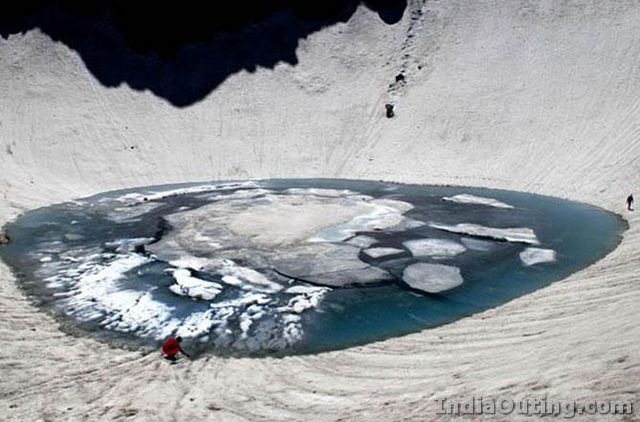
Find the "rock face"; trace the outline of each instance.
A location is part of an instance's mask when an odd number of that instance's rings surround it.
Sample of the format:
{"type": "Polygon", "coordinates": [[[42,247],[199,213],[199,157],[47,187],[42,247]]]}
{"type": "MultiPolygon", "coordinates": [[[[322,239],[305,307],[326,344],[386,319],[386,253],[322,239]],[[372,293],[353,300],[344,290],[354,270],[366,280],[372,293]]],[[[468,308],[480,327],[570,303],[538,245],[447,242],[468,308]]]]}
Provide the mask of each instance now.
{"type": "Polygon", "coordinates": [[[0,232],[0,245],[8,244],[10,243],[10,239],[8,235],[6,233],[2,232],[0,232]]]}
{"type": "Polygon", "coordinates": [[[452,289],[462,284],[463,280],[459,268],[452,266],[436,264],[420,263],[416,263],[406,268],[403,273],[403,280],[412,288],[416,290],[428,293],[438,293],[452,289]]]}

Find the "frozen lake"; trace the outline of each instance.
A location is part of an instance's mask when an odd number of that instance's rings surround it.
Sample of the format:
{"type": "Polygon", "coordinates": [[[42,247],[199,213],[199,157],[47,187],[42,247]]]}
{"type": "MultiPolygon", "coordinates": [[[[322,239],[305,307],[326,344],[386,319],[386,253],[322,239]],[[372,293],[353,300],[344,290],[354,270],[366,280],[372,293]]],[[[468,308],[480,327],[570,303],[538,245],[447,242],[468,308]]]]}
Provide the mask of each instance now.
{"type": "Polygon", "coordinates": [[[0,248],[0,256],[12,267],[23,290],[40,306],[59,318],[65,329],[80,335],[90,334],[120,345],[156,347],[167,335],[182,335],[187,350],[208,351],[223,355],[276,355],[317,352],[348,347],[441,325],[500,304],[559,280],[604,256],[618,244],[626,225],[619,217],[602,209],[559,199],[523,193],[472,188],[407,185],[365,181],[318,179],[298,179],[160,186],[113,192],[28,212],[6,227],[12,243],[0,248]]]}

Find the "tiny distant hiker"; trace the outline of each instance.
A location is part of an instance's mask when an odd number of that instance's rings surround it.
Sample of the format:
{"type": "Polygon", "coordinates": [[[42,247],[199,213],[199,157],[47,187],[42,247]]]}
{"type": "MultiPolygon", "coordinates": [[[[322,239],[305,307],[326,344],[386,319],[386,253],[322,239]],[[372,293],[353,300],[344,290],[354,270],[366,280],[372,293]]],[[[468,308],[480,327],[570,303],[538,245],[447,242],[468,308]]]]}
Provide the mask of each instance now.
{"type": "Polygon", "coordinates": [[[176,362],[177,358],[177,354],[180,353],[184,354],[187,357],[191,357],[181,348],[180,344],[183,338],[179,337],[174,338],[170,338],[166,340],[162,347],[162,351],[161,352],[163,357],[168,360],[176,362]]]}
{"type": "Polygon", "coordinates": [[[632,194],[630,194],[627,198],[626,200],[627,204],[627,208],[629,211],[633,211],[634,207],[634,198],[632,194]]]}

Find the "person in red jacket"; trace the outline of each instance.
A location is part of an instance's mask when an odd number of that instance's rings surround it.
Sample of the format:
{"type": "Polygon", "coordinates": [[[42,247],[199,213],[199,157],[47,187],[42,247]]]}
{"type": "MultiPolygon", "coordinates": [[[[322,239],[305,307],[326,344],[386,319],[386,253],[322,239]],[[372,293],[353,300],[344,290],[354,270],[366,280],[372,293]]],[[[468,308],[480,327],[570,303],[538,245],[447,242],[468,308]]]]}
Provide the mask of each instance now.
{"type": "Polygon", "coordinates": [[[181,348],[180,344],[183,338],[179,337],[173,338],[168,338],[163,345],[161,353],[164,358],[173,361],[177,360],[177,354],[180,353],[184,354],[187,357],[191,357],[181,348]]]}

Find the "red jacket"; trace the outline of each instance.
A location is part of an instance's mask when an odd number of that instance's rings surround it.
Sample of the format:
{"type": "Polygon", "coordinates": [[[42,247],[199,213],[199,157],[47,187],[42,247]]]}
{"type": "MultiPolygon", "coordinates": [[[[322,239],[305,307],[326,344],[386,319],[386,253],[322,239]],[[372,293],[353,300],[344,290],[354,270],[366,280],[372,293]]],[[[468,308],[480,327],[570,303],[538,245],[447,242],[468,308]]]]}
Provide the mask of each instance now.
{"type": "Polygon", "coordinates": [[[180,345],[176,339],[174,338],[170,338],[165,341],[165,342],[162,347],[162,353],[167,356],[175,356],[179,351],[180,353],[181,349],[180,345]]]}

